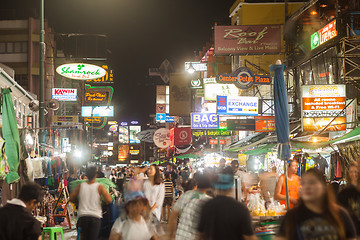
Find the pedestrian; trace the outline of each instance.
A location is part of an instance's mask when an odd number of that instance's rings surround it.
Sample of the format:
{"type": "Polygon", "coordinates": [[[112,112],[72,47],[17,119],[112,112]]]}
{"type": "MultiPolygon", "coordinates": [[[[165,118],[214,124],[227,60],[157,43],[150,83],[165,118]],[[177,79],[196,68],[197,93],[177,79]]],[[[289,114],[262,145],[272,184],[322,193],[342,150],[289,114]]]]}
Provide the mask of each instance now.
{"type": "Polygon", "coordinates": [[[218,171],[222,171],[226,166],[226,160],[227,159],[221,158],[219,164],[218,171]]]}
{"type": "Polygon", "coordinates": [[[197,183],[195,179],[191,178],[192,179],[188,179],[183,185],[183,189],[185,193],[186,192],[192,190],[196,190],[197,186],[197,183]]]}
{"type": "Polygon", "coordinates": [[[194,177],[196,178],[197,184],[197,188],[196,192],[192,197],[188,204],[183,208],[179,221],[176,232],[176,240],[195,240],[197,235],[197,228],[199,224],[200,216],[202,207],[206,202],[212,198],[208,193],[210,192],[212,187],[211,182],[210,175],[207,173],[196,173],[194,177]]]}
{"type": "Polygon", "coordinates": [[[156,234],[155,227],[148,223],[144,217],[145,201],[144,202],[145,196],[142,192],[133,192],[125,195],[125,203],[126,219],[118,218],[115,222],[113,226],[111,231],[109,240],[156,240],[157,238],[156,234]]]}
{"type": "Polygon", "coordinates": [[[78,198],[79,205],[78,210],[78,214],[79,218],[77,224],[77,228],[80,228],[80,240],[96,240],[99,234],[101,223],[102,213],[101,198],[103,198],[106,204],[111,204],[112,199],[107,191],[104,186],[96,182],[97,171],[95,167],[89,167],[86,172],[88,180],[82,183],[71,193],[70,197],[70,201],[75,202],[78,198]]]}
{"type": "Polygon", "coordinates": [[[242,201],[244,195],[245,199],[244,201],[246,202],[247,198],[247,191],[243,177],[243,172],[239,170],[239,163],[236,159],[231,162],[231,166],[234,172],[235,185],[234,192],[234,198],[239,201],[242,201]]]}
{"type": "Polygon", "coordinates": [[[0,240],[34,240],[41,239],[41,234],[42,232],[40,222],[33,217],[31,213],[42,199],[43,192],[39,184],[33,183],[28,183],[23,186],[18,197],[11,200],[7,203],[4,207],[0,208],[0,240]]]}
{"type": "Polygon", "coordinates": [[[148,180],[145,180],[144,184],[143,185],[144,193],[149,202],[151,208],[151,212],[155,215],[158,222],[162,221],[161,220],[161,213],[165,195],[165,188],[163,183],[162,182],[160,171],[158,166],[156,165],[151,165],[148,171],[148,180]]]}
{"type": "MultiPolygon", "coordinates": [[[[288,175],[288,192],[290,205],[289,208],[291,209],[296,205],[299,198],[300,177],[296,175],[296,174],[298,170],[298,164],[296,160],[293,160],[288,163],[287,167],[289,168],[287,169],[288,175]]],[[[286,194],[285,181],[285,177],[283,173],[279,178],[275,188],[275,190],[274,194],[275,200],[279,200],[281,204],[286,206],[286,194]]]]}
{"type": "Polygon", "coordinates": [[[164,183],[165,191],[165,200],[164,198],[162,217],[163,215],[163,221],[167,223],[169,219],[170,211],[174,198],[174,188],[173,184],[171,180],[171,176],[169,172],[168,172],[166,173],[165,174],[165,179],[164,183]]]}
{"type": "Polygon", "coordinates": [[[203,206],[201,210],[199,225],[198,224],[199,239],[204,240],[220,240],[224,239],[229,240],[236,240],[240,239],[251,240],[256,239],[253,230],[251,217],[248,209],[244,204],[235,200],[232,196],[234,184],[234,175],[231,167],[227,167],[218,173],[214,184],[215,192],[215,198],[208,200],[203,206]]]}
{"type": "Polygon", "coordinates": [[[299,203],[295,208],[287,212],[287,213],[282,221],[278,235],[277,240],[305,240],[309,239],[340,240],[356,239],[356,232],[352,221],[346,210],[336,204],[335,197],[331,188],[326,182],[326,180],[322,172],[316,168],[311,168],[302,177],[301,184],[302,188],[299,203]]]}
{"type": "Polygon", "coordinates": [[[359,182],[359,173],[358,166],[356,162],[353,162],[348,169],[346,177],[347,177],[347,185],[343,190],[342,189],[338,195],[338,201],[340,205],[347,209],[354,223],[358,237],[360,238],[360,190],[358,180],[359,182]]]}
{"type": "Polygon", "coordinates": [[[265,172],[261,174],[259,174],[260,183],[258,184],[260,185],[261,193],[264,199],[267,204],[271,203],[271,199],[274,199],[274,194],[276,186],[277,180],[277,175],[276,170],[277,172],[276,166],[273,166],[271,172],[265,172]]]}

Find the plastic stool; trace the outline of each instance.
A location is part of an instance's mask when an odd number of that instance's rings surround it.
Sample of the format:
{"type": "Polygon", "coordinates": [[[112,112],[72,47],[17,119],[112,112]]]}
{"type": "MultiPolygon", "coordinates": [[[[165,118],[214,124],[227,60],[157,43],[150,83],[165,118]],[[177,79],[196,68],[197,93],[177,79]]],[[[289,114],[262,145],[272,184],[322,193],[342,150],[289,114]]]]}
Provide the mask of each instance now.
{"type": "Polygon", "coordinates": [[[44,227],[43,230],[42,236],[42,240],[46,239],[43,237],[45,237],[45,233],[49,233],[49,240],[56,240],[57,238],[57,233],[61,233],[61,239],[64,240],[63,230],[62,227],[44,227]]]}

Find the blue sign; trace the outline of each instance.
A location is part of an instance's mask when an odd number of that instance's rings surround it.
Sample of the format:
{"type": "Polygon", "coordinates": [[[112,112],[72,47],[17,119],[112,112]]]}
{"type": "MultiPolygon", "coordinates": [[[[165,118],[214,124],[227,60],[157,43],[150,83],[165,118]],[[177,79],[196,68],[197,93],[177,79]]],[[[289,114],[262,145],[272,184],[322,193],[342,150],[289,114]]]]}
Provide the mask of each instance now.
{"type": "Polygon", "coordinates": [[[159,122],[165,122],[166,116],[166,114],[164,113],[157,113],[156,116],[156,121],[159,122]]]}
{"type": "Polygon", "coordinates": [[[165,119],[166,123],[171,123],[175,122],[175,117],[173,116],[166,116],[166,121],[165,119]]]}
{"type": "Polygon", "coordinates": [[[213,113],[191,113],[191,128],[194,129],[218,129],[219,127],[219,117],[217,114],[213,113]]]}
{"type": "Polygon", "coordinates": [[[234,115],[253,116],[257,116],[258,114],[258,98],[256,97],[241,97],[221,96],[217,96],[217,114],[222,115],[234,115]]]}

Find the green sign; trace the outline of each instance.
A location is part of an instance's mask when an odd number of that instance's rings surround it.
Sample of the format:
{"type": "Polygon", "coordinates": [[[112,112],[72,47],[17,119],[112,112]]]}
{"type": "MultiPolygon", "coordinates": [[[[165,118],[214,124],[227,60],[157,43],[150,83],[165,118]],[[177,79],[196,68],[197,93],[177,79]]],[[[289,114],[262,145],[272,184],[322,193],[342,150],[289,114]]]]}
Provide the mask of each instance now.
{"type": "Polygon", "coordinates": [[[197,89],[202,89],[203,87],[203,79],[198,79],[194,80],[191,80],[190,83],[190,88],[197,89]]]}
{"type": "Polygon", "coordinates": [[[311,50],[312,50],[319,46],[320,40],[319,34],[320,33],[316,32],[315,33],[311,35],[311,50]]]}

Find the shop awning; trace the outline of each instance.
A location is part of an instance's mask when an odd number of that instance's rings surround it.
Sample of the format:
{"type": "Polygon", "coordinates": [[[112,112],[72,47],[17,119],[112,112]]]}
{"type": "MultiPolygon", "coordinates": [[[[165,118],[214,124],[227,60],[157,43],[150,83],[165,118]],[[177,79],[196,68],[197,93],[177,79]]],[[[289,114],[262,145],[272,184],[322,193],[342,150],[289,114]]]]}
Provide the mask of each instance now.
{"type": "Polygon", "coordinates": [[[249,149],[249,148],[256,147],[262,144],[276,143],[277,139],[276,140],[276,135],[273,135],[269,136],[265,136],[263,137],[259,140],[258,141],[249,143],[244,145],[245,144],[238,146],[240,147],[234,147],[224,150],[227,151],[245,151],[249,149]]]}
{"type": "Polygon", "coordinates": [[[185,155],[176,156],[175,158],[181,159],[190,158],[194,159],[198,159],[201,157],[195,154],[183,154],[185,155]]]}
{"type": "Polygon", "coordinates": [[[272,143],[274,144],[268,144],[257,147],[256,147],[253,149],[245,152],[242,154],[251,155],[256,155],[265,154],[271,151],[271,149],[277,145],[278,144],[272,143]]]}

